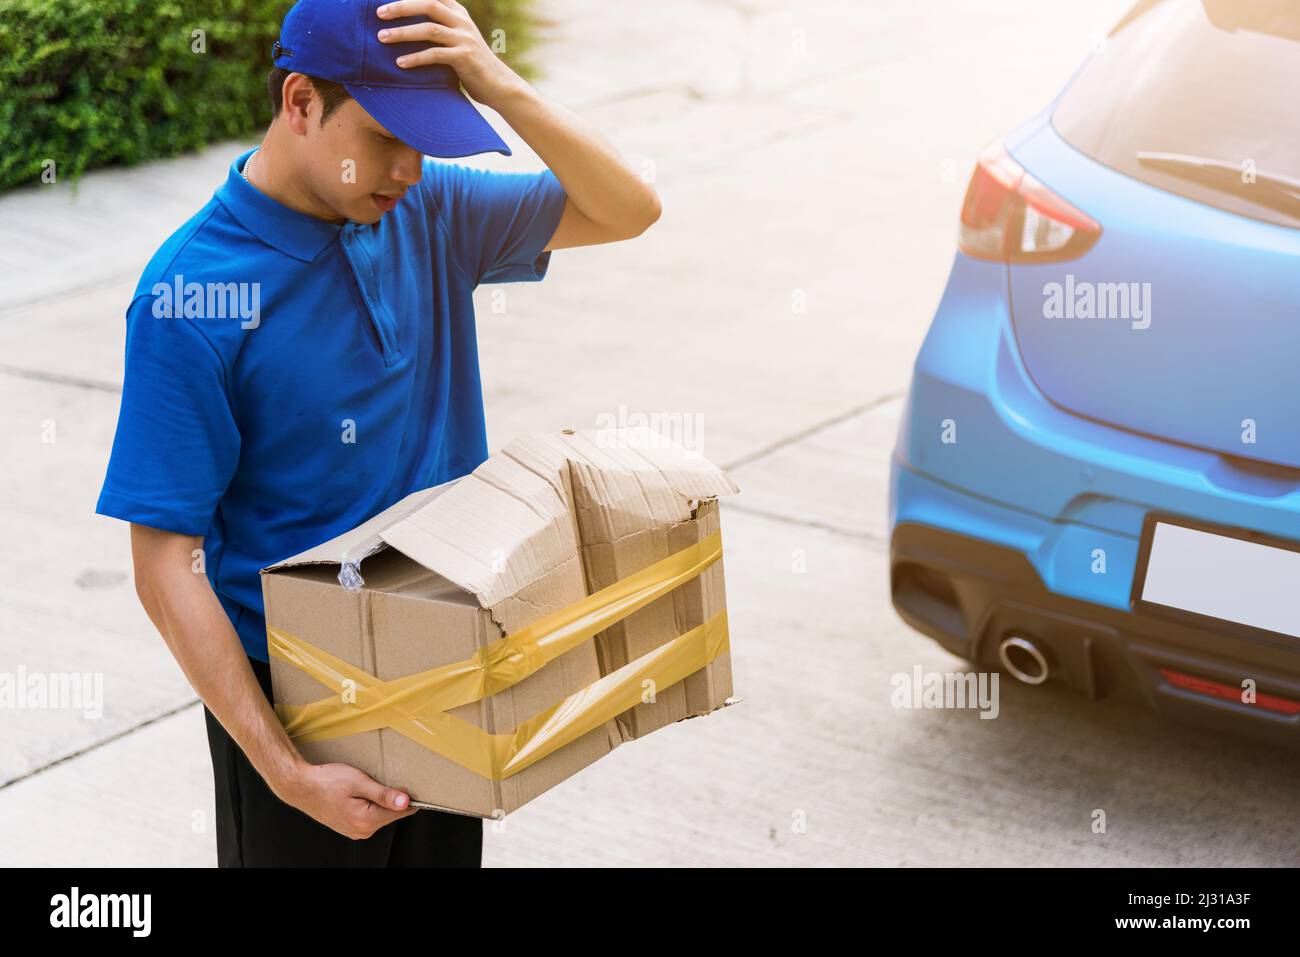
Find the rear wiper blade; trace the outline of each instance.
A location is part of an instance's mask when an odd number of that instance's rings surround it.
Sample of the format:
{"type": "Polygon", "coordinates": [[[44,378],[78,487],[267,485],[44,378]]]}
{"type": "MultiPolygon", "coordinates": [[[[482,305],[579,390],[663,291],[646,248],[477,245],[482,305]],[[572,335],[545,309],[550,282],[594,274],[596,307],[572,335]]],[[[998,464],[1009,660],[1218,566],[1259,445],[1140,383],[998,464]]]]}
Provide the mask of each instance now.
{"type": "Polygon", "coordinates": [[[1243,179],[1244,170],[1241,165],[1217,159],[1186,154],[1150,151],[1140,151],[1135,155],[1140,163],[1174,175],[1200,182],[1208,187],[1243,198],[1270,209],[1300,218],[1300,179],[1261,170],[1253,170],[1250,181],[1243,179]]]}

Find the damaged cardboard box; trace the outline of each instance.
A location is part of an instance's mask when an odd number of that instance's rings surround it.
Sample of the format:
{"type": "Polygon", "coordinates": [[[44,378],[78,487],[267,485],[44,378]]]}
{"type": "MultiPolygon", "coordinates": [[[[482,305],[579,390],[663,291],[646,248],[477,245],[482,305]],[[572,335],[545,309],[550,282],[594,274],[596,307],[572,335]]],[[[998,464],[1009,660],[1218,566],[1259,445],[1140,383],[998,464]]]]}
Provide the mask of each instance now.
{"type": "Polygon", "coordinates": [[[732,688],[717,498],[739,490],[721,469],[650,431],[568,431],[521,437],[461,479],[409,496],[348,533],[263,570],[262,578],[276,711],[305,758],[316,763],[343,761],[411,795],[414,803],[484,817],[506,815],[630,740],[731,703],[732,688]]]}

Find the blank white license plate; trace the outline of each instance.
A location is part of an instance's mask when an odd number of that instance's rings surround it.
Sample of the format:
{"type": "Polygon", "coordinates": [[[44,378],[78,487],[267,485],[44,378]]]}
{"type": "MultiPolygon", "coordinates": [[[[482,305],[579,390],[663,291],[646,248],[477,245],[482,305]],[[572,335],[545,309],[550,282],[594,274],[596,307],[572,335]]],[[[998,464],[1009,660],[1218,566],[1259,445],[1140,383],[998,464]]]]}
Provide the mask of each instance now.
{"type": "Polygon", "coordinates": [[[1141,597],[1143,601],[1300,638],[1300,552],[1162,522],[1156,522],[1141,597]]]}

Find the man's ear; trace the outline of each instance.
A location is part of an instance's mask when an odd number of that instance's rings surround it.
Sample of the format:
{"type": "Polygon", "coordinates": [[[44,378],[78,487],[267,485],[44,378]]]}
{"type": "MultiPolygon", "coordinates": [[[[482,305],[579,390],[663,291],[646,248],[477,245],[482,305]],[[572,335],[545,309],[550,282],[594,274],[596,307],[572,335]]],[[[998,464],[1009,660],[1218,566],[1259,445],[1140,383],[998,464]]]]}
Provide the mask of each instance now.
{"type": "Polygon", "coordinates": [[[318,98],[310,79],[305,74],[291,73],[284,81],[282,93],[281,117],[285,120],[292,132],[301,136],[307,133],[313,104],[318,98]]]}

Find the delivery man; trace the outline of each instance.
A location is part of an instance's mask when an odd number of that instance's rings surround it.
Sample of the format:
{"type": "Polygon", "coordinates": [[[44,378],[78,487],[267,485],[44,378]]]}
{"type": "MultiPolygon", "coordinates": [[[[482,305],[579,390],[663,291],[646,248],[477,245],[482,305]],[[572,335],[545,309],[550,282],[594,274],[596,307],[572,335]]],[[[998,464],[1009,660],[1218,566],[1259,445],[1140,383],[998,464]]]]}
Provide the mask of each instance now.
{"type": "Polygon", "coordinates": [[[409,796],[345,764],[310,765],[297,751],[273,712],[259,569],[352,528],[408,494],[467,474],[488,456],[471,292],[481,283],[541,280],[553,249],[625,240],[643,233],[661,213],[656,194],[583,119],[545,100],[493,53],[458,0],[299,0],[284,19],[270,79],[274,118],[259,147],[238,157],[210,202],[163,244],[146,267],[127,314],[125,374],[118,425],[97,512],[128,521],[138,597],[204,704],[216,789],[219,866],[480,865],[481,819],[409,806],[409,796]],[[510,151],[459,88],[498,112],[546,164],[541,173],[490,172],[424,158],[510,151]]]}

